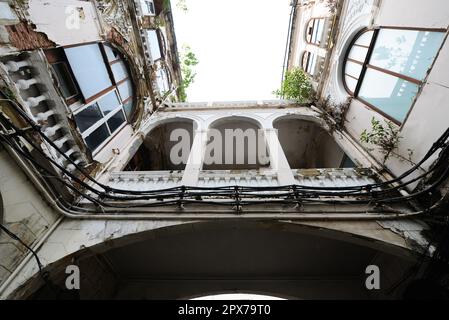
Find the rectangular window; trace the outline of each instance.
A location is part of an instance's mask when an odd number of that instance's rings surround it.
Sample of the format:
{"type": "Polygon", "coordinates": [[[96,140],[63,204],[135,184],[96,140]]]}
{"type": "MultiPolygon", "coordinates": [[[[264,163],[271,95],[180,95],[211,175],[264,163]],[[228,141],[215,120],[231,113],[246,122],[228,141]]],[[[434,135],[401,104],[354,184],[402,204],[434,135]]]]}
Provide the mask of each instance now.
{"type": "Polygon", "coordinates": [[[111,67],[115,82],[117,83],[126,78],[127,76],[128,78],[128,72],[127,70],[124,62],[120,60],[112,64],[111,63],[111,67]]]}
{"type": "Polygon", "coordinates": [[[159,59],[161,59],[162,55],[161,53],[159,39],[155,30],[149,30],[147,31],[147,35],[149,42],[151,58],[155,61],[159,59]]]}
{"type": "Polygon", "coordinates": [[[107,139],[110,135],[109,131],[105,123],[95,130],[88,136],[85,139],[86,143],[90,150],[94,150],[107,139]]]}
{"type": "Polygon", "coordinates": [[[153,0],[140,0],[140,2],[142,10],[142,14],[145,15],[149,15],[153,16],[156,14],[153,0]]]}
{"type": "Polygon", "coordinates": [[[112,134],[113,133],[125,122],[125,117],[122,110],[120,110],[111,117],[109,119],[107,122],[109,128],[112,134]]]}
{"type": "Polygon", "coordinates": [[[104,115],[106,115],[110,112],[120,107],[120,102],[117,96],[117,94],[115,90],[113,90],[100,98],[98,101],[98,105],[99,105],[104,115]]]}
{"type": "Polygon", "coordinates": [[[74,117],[78,127],[89,149],[93,152],[101,145],[126,122],[126,118],[124,112],[125,107],[119,98],[117,90],[113,90],[102,96],[92,104],[80,110],[74,117]]]}
{"type": "Polygon", "coordinates": [[[54,71],[57,78],[60,89],[62,94],[65,99],[68,99],[78,94],[78,91],[74,82],[70,74],[70,72],[66,63],[62,62],[59,62],[52,64],[53,71],[54,71]]]}
{"type": "Polygon", "coordinates": [[[103,118],[103,116],[97,103],[94,103],[75,115],[75,120],[80,131],[83,132],[85,131],[103,118]]]}

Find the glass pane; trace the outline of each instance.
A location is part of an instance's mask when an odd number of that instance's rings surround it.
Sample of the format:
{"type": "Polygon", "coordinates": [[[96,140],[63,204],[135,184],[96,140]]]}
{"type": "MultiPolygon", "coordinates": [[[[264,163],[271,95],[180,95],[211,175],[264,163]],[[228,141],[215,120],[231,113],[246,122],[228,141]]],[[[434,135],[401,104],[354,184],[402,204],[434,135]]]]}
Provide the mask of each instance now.
{"type": "Polygon", "coordinates": [[[353,46],[348,57],[348,58],[364,63],[368,50],[368,49],[363,47],[353,46]]]}
{"type": "Polygon", "coordinates": [[[381,29],[379,33],[370,63],[370,64],[420,80],[424,79],[444,39],[445,34],[440,32],[418,31],[406,30],[381,29]]]}
{"type": "Polygon", "coordinates": [[[311,42],[315,44],[320,44],[320,43],[322,39],[324,28],[324,19],[316,19],[315,22],[312,38],[312,40],[311,42]]]}
{"type": "Polygon", "coordinates": [[[106,55],[108,59],[108,62],[114,61],[120,58],[119,52],[108,45],[105,44],[104,47],[106,55]]]}
{"type": "Polygon", "coordinates": [[[124,101],[132,95],[132,88],[131,81],[127,80],[118,86],[118,88],[122,101],[124,101]]]}
{"type": "Polygon", "coordinates": [[[120,110],[110,118],[107,122],[108,125],[111,132],[112,133],[117,129],[125,122],[125,118],[122,110],[120,110]]]}
{"type": "Polygon", "coordinates": [[[112,111],[116,109],[120,106],[120,103],[115,90],[114,90],[103,96],[99,99],[98,104],[105,115],[112,111]]]}
{"type": "Polygon", "coordinates": [[[83,45],[64,49],[68,60],[85,100],[89,98],[112,85],[109,75],[107,70],[98,44],[91,44],[89,45],[83,45]]]}
{"type": "Polygon", "coordinates": [[[74,116],[75,118],[76,123],[81,132],[83,132],[86,130],[102,118],[102,115],[100,110],[97,104],[96,103],[89,106],[85,109],[74,116]]]}
{"type": "Polygon", "coordinates": [[[160,46],[156,31],[154,30],[148,30],[147,33],[147,35],[149,42],[151,56],[153,60],[157,60],[161,58],[162,57],[160,49],[160,46]]]}
{"type": "Polygon", "coordinates": [[[370,46],[371,42],[374,32],[372,31],[369,31],[365,32],[357,39],[355,43],[361,45],[366,46],[370,46]]]}
{"type": "Polygon", "coordinates": [[[156,74],[157,74],[157,83],[160,91],[163,93],[167,92],[169,90],[169,86],[166,73],[165,70],[161,69],[159,69],[156,74]]]}
{"type": "Polygon", "coordinates": [[[128,76],[128,72],[126,68],[125,64],[123,61],[119,61],[117,62],[112,64],[111,67],[114,77],[116,83],[122,80],[128,76]]]}
{"type": "Polygon", "coordinates": [[[346,64],[346,66],[345,73],[350,75],[356,78],[359,78],[362,68],[362,65],[360,65],[350,61],[349,60],[346,64]]]}
{"type": "Polygon", "coordinates": [[[64,98],[68,98],[73,96],[77,94],[78,93],[75,84],[65,63],[61,62],[62,63],[58,63],[52,64],[52,67],[55,73],[58,80],[59,85],[64,98]]]}
{"type": "Polygon", "coordinates": [[[355,92],[355,89],[357,85],[357,80],[354,79],[350,77],[346,76],[345,77],[345,81],[347,86],[349,90],[353,93],[355,92]]]}
{"type": "Polygon", "coordinates": [[[380,110],[397,120],[402,122],[411,106],[419,88],[417,85],[402,79],[371,69],[367,69],[359,94],[359,97],[365,100],[380,110]]]}
{"type": "Polygon", "coordinates": [[[106,140],[109,136],[110,135],[107,127],[106,124],[103,124],[89,135],[89,136],[85,138],[86,143],[90,150],[93,151],[102,143],[106,140]]]}
{"type": "Polygon", "coordinates": [[[123,105],[124,110],[129,121],[131,121],[133,112],[134,112],[134,108],[133,99],[130,99],[128,102],[123,105]]]}
{"type": "Polygon", "coordinates": [[[316,72],[315,71],[317,60],[317,55],[311,53],[309,56],[309,59],[306,70],[305,71],[311,75],[312,75],[316,72]]]}

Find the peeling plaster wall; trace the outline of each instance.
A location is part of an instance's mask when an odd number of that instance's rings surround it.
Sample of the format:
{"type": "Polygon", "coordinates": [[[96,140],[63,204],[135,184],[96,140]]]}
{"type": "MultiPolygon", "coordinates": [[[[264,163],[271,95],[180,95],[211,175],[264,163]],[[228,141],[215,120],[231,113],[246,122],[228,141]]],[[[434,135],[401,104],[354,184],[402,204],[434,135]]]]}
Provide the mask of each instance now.
{"type": "Polygon", "coordinates": [[[36,30],[47,35],[49,39],[58,45],[63,46],[72,44],[83,43],[101,40],[99,23],[96,17],[95,8],[92,2],[88,1],[70,0],[46,1],[48,0],[31,0],[29,3],[29,13],[31,21],[36,25],[36,30]],[[75,26],[79,20],[79,28],[75,26]]]}
{"type": "MultiPolygon", "coordinates": [[[[30,246],[34,245],[55,222],[58,216],[43,200],[34,188],[31,183],[17,165],[12,160],[4,149],[0,146],[0,190],[2,195],[4,208],[4,225],[30,246]]],[[[27,249],[0,230],[0,285],[4,282],[19,264],[25,256],[29,253],[27,249]]]]}

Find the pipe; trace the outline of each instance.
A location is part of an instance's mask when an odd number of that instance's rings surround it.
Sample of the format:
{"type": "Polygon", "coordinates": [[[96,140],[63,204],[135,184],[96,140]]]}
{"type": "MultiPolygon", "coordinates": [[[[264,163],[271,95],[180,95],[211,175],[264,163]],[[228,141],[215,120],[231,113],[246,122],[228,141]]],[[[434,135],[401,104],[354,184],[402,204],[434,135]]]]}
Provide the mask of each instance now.
{"type": "Polygon", "coordinates": [[[47,201],[56,211],[67,218],[76,219],[109,220],[168,220],[172,219],[179,220],[210,220],[233,219],[253,219],[262,220],[283,219],[300,220],[304,221],[325,220],[386,220],[402,218],[409,218],[425,213],[422,211],[405,213],[403,212],[394,214],[390,213],[335,213],[317,212],[309,213],[305,212],[291,213],[286,213],[281,210],[249,210],[242,213],[238,214],[233,210],[204,210],[205,213],[189,213],[175,212],[172,210],[156,210],[149,213],[147,209],[121,209],[121,211],[132,211],[128,214],[104,214],[108,210],[98,212],[80,215],[77,211],[65,208],[57,201],[56,201],[30,167],[10,146],[6,145],[5,146],[9,152],[47,201]]]}

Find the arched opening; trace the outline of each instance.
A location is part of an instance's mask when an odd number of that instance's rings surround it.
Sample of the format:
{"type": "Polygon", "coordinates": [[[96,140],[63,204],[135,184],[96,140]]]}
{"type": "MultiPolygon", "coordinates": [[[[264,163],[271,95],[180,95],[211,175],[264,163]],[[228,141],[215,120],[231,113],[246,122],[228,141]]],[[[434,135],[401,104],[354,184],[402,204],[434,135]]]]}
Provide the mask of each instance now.
{"type": "Polygon", "coordinates": [[[321,45],[323,38],[324,34],[325,20],[324,18],[313,18],[309,20],[306,30],[305,38],[307,43],[317,45],[317,46],[321,45]]]}
{"type": "Polygon", "coordinates": [[[193,120],[182,118],[176,118],[158,125],[148,133],[139,149],[126,167],[124,171],[161,171],[184,170],[188,159],[194,136],[194,124],[193,120]],[[180,149],[173,147],[182,146],[180,149]]]}
{"type": "Polygon", "coordinates": [[[314,122],[295,118],[286,117],[274,120],[273,127],[278,130],[278,134],[279,140],[289,163],[291,169],[327,168],[355,167],[350,159],[330,135],[329,133],[314,122]]]}
{"type": "Polygon", "coordinates": [[[230,293],[214,294],[202,296],[190,299],[193,300],[286,300],[283,298],[281,298],[273,296],[258,294],[252,293],[241,292],[239,293],[230,293]]]}
{"type": "Polygon", "coordinates": [[[244,117],[226,117],[213,122],[210,126],[208,132],[207,146],[204,159],[203,170],[246,170],[257,169],[269,166],[265,136],[259,123],[252,119],[244,117]]]}
{"type": "Polygon", "coordinates": [[[77,252],[54,263],[49,268],[49,281],[62,290],[48,290],[38,276],[14,293],[13,297],[23,299],[29,298],[38,299],[55,298],[55,292],[69,292],[63,289],[66,277],[65,270],[67,265],[75,264],[79,267],[81,276],[80,290],[72,290],[71,294],[76,291],[74,298],[85,299],[188,299],[212,294],[229,293],[254,293],[292,299],[356,299],[397,298],[404,286],[408,285],[407,274],[416,262],[416,258],[406,251],[384,243],[353,236],[346,233],[285,222],[240,221],[201,222],[184,224],[133,234],[77,252]],[[368,290],[365,285],[368,265],[377,265],[382,272],[380,290],[368,290]]]}

